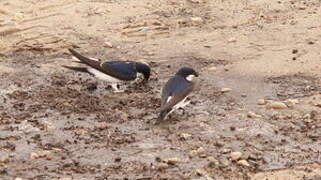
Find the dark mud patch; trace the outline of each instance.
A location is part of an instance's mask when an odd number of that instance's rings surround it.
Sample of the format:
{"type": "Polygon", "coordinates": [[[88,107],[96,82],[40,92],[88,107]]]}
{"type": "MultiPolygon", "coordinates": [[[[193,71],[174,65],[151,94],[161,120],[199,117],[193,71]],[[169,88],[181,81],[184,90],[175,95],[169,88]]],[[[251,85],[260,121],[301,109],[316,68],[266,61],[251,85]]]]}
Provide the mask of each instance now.
{"type": "MultiPolygon", "coordinates": [[[[259,170],[283,168],[295,163],[315,161],[319,153],[307,149],[315,149],[319,147],[317,143],[320,116],[318,112],[311,115],[309,121],[301,123],[304,115],[299,113],[298,117],[283,118],[282,114],[262,114],[262,119],[251,119],[244,115],[242,100],[231,93],[222,93],[213,81],[201,75],[198,80],[200,84],[191,97],[192,103],[186,109],[186,113],[177,112],[173,114],[172,119],[154,126],[160,103],[160,90],[169,77],[173,76],[181,66],[190,66],[201,71],[211,66],[226,66],[226,61],[218,61],[190,56],[178,57],[162,63],[158,62],[151,63],[154,72],[148,84],[144,86],[132,86],[123,94],[112,93],[104,83],[86,74],[64,71],[58,67],[47,72],[43,69],[39,70],[38,66],[54,63],[60,59],[71,57],[63,53],[62,55],[36,57],[28,56],[9,59],[4,64],[8,66],[16,66],[16,72],[8,76],[0,76],[4,83],[1,84],[0,104],[0,146],[3,150],[0,155],[9,159],[1,163],[1,176],[7,178],[18,176],[31,179],[44,179],[69,176],[76,178],[101,179],[158,179],[175,177],[190,178],[198,178],[197,172],[200,168],[210,177],[237,178],[248,178],[247,173],[259,170]],[[244,155],[243,159],[250,163],[250,167],[243,167],[230,160],[230,151],[241,151],[244,155]],[[191,151],[196,150],[202,146],[205,152],[201,155],[190,156],[191,151]],[[167,163],[167,158],[175,158],[179,160],[175,163],[167,163]],[[189,138],[183,139],[181,134],[188,134],[189,138]]],[[[286,84],[292,83],[281,79],[286,84]]]]}
{"type": "Polygon", "coordinates": [[[311,96],[321,91],[320,81],[318,78],[314,77],[307,76],[301,75],[295,74],[297,75],[285,76],[268,78],[268,82],[270,82],[276,85],[277,85],[276,92],[277,96],[282,100],[288,99],[291,98],[299,98],[311,96]]]}

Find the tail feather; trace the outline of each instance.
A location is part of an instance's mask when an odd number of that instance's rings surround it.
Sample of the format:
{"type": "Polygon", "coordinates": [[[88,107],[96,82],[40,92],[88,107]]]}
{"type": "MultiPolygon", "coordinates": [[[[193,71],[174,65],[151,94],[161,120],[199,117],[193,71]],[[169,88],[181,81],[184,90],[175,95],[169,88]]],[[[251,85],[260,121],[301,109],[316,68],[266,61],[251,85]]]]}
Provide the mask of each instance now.
{"type": "Polygon", "coordinates": [[[158,118],[160,120],[164,120],[170,111],[165,109],[166,110],[162,110],[159,115],[158,118]]]}
{"type": "Polygon", "coordinates": [[[89,58],[84,56],[80,54],[74,50],[72,49],[68,49],[70,53],[78,59],[80,60],[80,63],[86,64],[96,69],[100,69],[101,68],[100,66],[100,62],[89,58]]]}
{"type": "Polygon", "coordinates": [[[68,69],[70,69],[76,71],[88,73],[90,74],[90,72],[88,72],[87,68],[83,67],[79,67],[65,66],[64,65],[62,66],[68,69]]]}
{"type": "Polygon", "coordinates": [[[70,53],[78,59],[83,63],[86,63],[87,65],[87,61],[91,61],[92,60],[80,54],[74,50],[72,49],[68,49],[70,53]]]}

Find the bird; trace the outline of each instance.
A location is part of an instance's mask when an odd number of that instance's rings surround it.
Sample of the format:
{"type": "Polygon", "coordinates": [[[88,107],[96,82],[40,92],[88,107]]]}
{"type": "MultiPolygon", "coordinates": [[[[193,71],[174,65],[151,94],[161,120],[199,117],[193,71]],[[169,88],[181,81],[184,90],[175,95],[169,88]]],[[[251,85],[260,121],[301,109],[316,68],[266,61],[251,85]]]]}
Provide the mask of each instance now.
{"type": "Polygon", "coordinates": [[[161,101],[161,105],[160,112],[158,118],[158,120],[164,120],[173,112],[178,109],[183,108],[191,102],[188,99],[189,94],[193,91],[194,86],[194,82],[193,81],[194,77],[198,77],[198,73],[193,69],[188,67],[183,67],[178,70],[178,72],[173,77],[168,80],[162,90],[161,101]]]}
{"type": "Polygon", "coordinates": [[[63,66],[63,67],[76,71],[88,73],[96,77],[101,80],[108,82],[114,90],[114,92],[123,92],[125,91],[118,88],[120,84],[123,84],[129,82],[133,82],[131,83],[137,82],[141,79],[144,79],[140,82],[147,82],[151,74],[151,70],[150,66],[144,63],[132,61],[107,61],[101,62],[93,58],[89,58],[84,56],[80,54],[76,51],[72,49],[68,49],[71,54],[75,57],[80,60],[79,63],[87,65],[87,67],[81,67],[63,66]]]}

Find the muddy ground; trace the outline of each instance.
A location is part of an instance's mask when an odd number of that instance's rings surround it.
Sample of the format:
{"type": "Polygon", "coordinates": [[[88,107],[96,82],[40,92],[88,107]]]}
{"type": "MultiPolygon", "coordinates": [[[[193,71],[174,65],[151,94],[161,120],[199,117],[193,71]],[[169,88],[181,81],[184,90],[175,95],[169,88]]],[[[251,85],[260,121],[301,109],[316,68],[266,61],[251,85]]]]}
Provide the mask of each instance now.
{"type": "Polygon", "coordinates": [[[321,9],[319,0],[302,1],[298,0],[259,0],[251,1],[219,0],[215,1],[201,0],[62,0],[53,1],[33,0],[24,1],[14,0],[0,0],[0,178],[1,179],[98,179],[251,179],[256,180],[267,179],[316,180],[321,179],[321,129],[321,74],[320,67],[321,9]],[[60,65],[75,65],[66,48],[75,48],[85,55],[105,60],[137,60],[149,63],[154,71],[147,86],[130,87],[124,94],[113,94],[104,83],[86,74],[77,73],[64,69],[60,65]],[[186,109],[187,113],[177,112],[167,121],[159,125],[154,124],[160,104],[160,91],[165,82],[181,66],[191,66],[200,73],[195,91],[191,97],[192,103],[186,109]]]}

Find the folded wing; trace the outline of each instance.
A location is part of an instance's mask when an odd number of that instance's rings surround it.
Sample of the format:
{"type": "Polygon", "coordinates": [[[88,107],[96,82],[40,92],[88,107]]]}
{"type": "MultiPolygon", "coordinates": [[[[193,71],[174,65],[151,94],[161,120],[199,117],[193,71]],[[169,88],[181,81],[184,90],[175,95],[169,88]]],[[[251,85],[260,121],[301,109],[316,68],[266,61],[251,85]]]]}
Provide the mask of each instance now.
{"type": "Polygon", "coordinates": [[[162,94],[161,111],[166,111],[170,109],[185,98],[193,89],[193,83],[187,81],[182,77],[178,76],[174,76],[176,77],[171,78],[166,84],[163,90],[162,94]]]}

